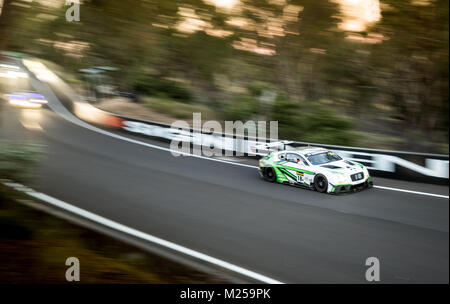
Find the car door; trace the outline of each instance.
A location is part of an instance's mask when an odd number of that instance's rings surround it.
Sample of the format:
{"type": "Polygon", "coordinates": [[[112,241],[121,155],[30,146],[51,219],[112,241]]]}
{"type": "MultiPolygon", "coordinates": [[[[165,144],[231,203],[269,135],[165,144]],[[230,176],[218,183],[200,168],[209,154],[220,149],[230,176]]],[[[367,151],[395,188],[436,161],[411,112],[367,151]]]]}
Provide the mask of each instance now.
{"type": "MultiPolygon", "coordinates": [[[[305,179],[305,172],[307,165],[306,161],[303,157],[296,153],[287,153],[286,155],[286,159],[287,163],[285,164],[288,168],[287,170],[292,174],[294,174],[296,182],[303,183],[308,183],[305,179]]],[[[293,178],[292,176],[289,177],[293,178]]]]}

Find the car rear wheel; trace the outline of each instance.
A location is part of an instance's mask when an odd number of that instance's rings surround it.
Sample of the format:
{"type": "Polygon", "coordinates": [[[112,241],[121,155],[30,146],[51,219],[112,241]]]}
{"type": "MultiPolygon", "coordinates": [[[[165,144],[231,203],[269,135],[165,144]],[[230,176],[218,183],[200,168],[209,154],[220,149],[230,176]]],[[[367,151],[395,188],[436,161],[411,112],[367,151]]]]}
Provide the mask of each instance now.
{"type": "Polygon", "coordinates": [[[326,191],[328,187],[328,183],[327,178],[323,175],[320,174],[316,176],[314,180],[314,186],[316,190],[317,191],[322,193],[326,191]]]}
{"type": "Polygon", "coordinates": [[[270,167],[268,167],[264,169],[264,171],[263,175],[265,180],[270,182],[274,182],[276,179],[276,175],[274,169],[270,167]]]}

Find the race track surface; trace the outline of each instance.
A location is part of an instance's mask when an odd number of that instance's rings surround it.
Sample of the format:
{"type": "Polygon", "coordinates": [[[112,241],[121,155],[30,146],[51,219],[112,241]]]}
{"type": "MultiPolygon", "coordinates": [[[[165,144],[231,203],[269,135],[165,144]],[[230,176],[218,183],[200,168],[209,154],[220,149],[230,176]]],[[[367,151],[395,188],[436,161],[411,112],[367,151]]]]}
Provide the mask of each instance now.
{"type": "MultiPolygon", "coordinates": [[[[98,133],[70,122],[50,109],[34,110],[17,109],[4,105],[0,115],[0,138],[35,141],[44,145],[46,154],[37,172],[39,177],[33,187],[44,193],[117,222],[257,272],[280,281],[290,283],[365,283],[365,262],[368,257],[377,257],[381,263],[381,283],[449,283],[449,199],[381,189],[374,189],[346,195],[327,195],[288,186],[264,182],[258,176],[256,169],[192,157],[174,157],[169,152],[138,145],[98,133]]],[[[448,187],[374,178],[375,184],[391,187],[448,195],[448,187]]],[[[50,98],[51,107],[56,110],[60,105],[58,99],[50,98]]],[[[35,88],[45,91],[37,82],[35,88]]]]}

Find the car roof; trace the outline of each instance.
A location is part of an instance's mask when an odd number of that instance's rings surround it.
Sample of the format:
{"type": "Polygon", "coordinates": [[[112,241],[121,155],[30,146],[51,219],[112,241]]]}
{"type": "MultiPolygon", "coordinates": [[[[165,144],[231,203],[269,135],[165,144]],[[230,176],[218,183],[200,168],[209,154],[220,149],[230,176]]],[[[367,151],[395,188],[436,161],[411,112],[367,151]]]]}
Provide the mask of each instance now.
{"type": "Polygon", "coordinates": [[[287,149],[280,152],[297,152],[298,154],[305,155],[310,153],[321,152],[327,152],[328,150],[324,148],[320,147],[304,146],[300,147],[287,147],[287,149]]]}

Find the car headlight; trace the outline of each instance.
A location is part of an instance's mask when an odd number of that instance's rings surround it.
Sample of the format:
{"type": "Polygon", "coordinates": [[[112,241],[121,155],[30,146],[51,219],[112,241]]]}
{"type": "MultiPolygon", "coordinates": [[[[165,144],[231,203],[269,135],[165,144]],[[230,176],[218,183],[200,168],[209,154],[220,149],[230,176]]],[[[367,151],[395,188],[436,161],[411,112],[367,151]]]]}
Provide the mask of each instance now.
{"type": "Polygon", "coordinates": [[[261,159],[259,162],[259,166],[262,167],[264,167],[264,163],[261,159]]]}
{"type": "Polygon", "coordinates": [[[369,175],[368,169],[364,166],[363,169],[364,176],[368,177],[369,175]]]}

